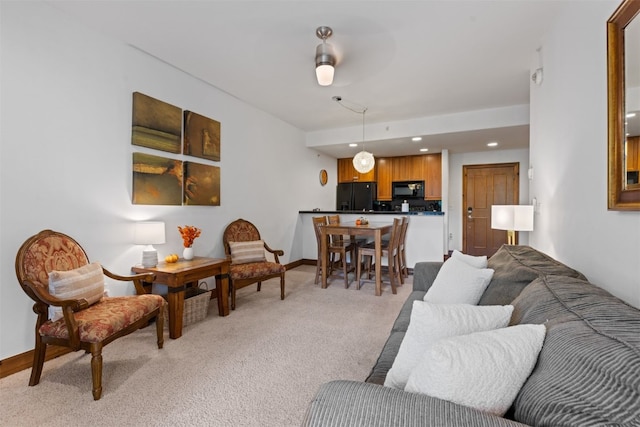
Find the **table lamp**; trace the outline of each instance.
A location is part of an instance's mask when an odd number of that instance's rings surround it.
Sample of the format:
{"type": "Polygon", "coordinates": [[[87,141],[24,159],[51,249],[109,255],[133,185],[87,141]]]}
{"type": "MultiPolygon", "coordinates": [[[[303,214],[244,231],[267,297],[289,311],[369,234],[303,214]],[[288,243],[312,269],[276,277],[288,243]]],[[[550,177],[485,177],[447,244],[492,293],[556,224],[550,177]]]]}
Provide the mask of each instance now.
{"type": "Polygon", "coordinates": [[[507,230],[507,244],[511,245],[515,245],[515,231],[533,231],[534,209],[533,205],[492,205],[491,210],[491,229],[507,230]]]}
{"type": "Polygon", "coordinates": [[[158,263],[158,258],[156,249],[153,246],[153,244],[165,244],[165,223],[160,221],[147,221],[145,222],[138,222],[135,224],[134,239],[134,244],[146,245],[142,253],[142,263],[143,267],[155,267],[158,263]]]}

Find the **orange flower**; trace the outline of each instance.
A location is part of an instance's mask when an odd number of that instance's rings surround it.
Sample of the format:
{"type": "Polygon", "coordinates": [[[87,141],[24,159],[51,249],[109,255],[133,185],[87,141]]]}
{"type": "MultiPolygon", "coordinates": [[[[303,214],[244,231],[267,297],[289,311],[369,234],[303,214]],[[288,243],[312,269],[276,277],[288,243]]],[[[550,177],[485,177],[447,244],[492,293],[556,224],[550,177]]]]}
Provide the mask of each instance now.
{"type": "Polygon", "coordinates": [[[184,247],[191,247],[195,239],[200,236],[201,230],[194,226],[187,226],[182,227],[178,225],[178,229],[182,237],[184,247]]]}

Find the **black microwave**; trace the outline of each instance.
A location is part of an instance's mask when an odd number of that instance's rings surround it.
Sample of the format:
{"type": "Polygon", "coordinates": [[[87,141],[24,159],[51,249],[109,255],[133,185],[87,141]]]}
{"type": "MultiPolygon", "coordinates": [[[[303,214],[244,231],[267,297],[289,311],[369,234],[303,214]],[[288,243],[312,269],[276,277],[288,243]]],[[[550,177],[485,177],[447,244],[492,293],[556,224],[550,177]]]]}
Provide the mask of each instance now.
{"type": "Polygon", "coordinates": [[[392,195],[393,199],[424,199],[424,181],[393,181],[392,184],[392,195]]]}

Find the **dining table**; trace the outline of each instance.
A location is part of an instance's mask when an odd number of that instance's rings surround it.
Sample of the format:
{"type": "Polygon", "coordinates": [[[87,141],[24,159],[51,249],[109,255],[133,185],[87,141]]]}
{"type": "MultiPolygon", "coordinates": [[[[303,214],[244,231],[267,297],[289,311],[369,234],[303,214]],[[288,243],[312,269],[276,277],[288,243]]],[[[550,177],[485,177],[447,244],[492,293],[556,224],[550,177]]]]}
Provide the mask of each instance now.
{"type": "MultiPolygon", "coordinates": [[[[384,223],[370,222],[366,224],[358,224],[355,222],[346,222],[337,224],[328,224],[320,226],[322,234],[321,245],[321,271],[322,269],[321,286],[323,289],[327,287],[328,267],[329,260],[328,245],[328,241],[331,235],[348,235],[352,237],[361,236],[373,237],[375,252],[375,295],[379,297],[382,293],[381,269],[382,247],[382,236],[391,232],[393,225],[392,223],[384,223]]],[[[352,263],[356,260],[351,260],[352,263]]]]}

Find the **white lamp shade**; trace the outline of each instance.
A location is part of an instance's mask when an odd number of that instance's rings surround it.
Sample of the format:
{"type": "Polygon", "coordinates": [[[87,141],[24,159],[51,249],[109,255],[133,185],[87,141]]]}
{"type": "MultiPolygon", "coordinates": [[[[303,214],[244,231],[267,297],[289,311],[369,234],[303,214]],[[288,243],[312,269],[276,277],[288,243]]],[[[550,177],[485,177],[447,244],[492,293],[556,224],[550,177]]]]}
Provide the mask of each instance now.
{"type": "Polygon", "coordinates": [[[355,155],[352,162],[355,169],[360,173],[366,173],[370,171],[374,168],[375,163],[375,159],[372,153],[367,152],[363,150],[355,155]]]}
{"type": "Polygon", "coordinates": [[[165,244],[165,223],[160,221],[148,221],[144,222],[138,222],[135,224],[134,237],[134,244],[146,245],[161,244],[165,244]]]}
{"type": "Polygon", "coordinates": [[[492,205],[491,224],[491,228],[502,230],[525,231],[533,231],[534,213],[534,207],[529,205],[492,205]]]}
{"type": "Polygon", "coordinates": [[[334,67],[331,65],[320,65],[316,67],[316,75],[319,86],[328,86],[332,84],[334,76],[334,67]]]}

